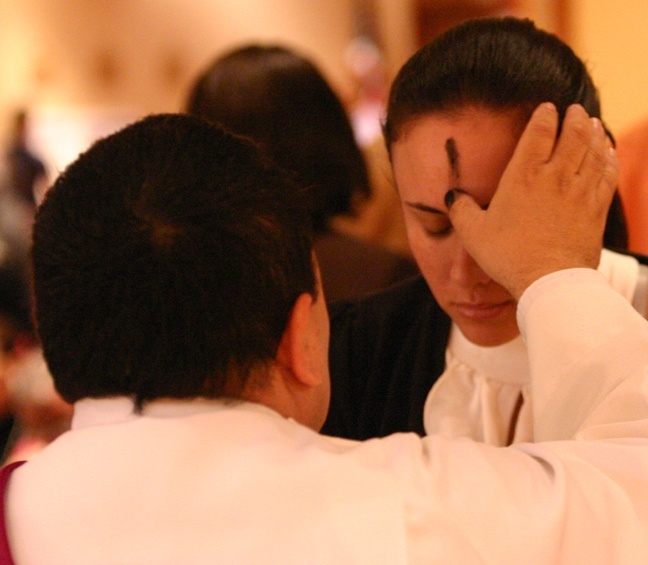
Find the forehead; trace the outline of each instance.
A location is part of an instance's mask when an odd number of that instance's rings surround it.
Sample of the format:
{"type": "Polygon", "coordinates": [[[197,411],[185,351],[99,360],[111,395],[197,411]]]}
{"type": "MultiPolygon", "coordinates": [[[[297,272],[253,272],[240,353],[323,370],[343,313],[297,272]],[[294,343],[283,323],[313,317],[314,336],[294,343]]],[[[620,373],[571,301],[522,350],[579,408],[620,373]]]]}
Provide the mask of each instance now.
{"type": "Polygon", "coordinates": [[[431,200],[436,204],[442,201],[446,191],[457,186],[467,191],[485,204],[489,201],[510,158],[524,126],[519,111],[496,111],[471,107],[449,114],[427,114],[413,120],[404,127],[401,135],[391,148],[392,161],[396,183],[402,198],[406,200],[417,199],[427,203],[431,200]]]}

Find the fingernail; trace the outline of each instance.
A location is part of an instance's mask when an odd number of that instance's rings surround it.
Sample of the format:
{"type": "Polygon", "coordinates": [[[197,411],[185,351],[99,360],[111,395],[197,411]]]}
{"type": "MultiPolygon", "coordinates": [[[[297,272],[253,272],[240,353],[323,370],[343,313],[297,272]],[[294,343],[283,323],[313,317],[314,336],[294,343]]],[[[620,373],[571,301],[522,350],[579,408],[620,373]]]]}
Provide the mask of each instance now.
{"type": "Polygon", "coordinates": [[[454,203],[457,197],[462,194],[467,194],[466,191],[459,188],[453,188],[446,192],[444,199],[445,204],[448,210],[449,210],[454,203]]]}
{"type": "Polygon", "coordinates": [[[582,113],[586,113],[582,105],[578,104],[571,104],[567,109],[567,114],[582,113]]]}

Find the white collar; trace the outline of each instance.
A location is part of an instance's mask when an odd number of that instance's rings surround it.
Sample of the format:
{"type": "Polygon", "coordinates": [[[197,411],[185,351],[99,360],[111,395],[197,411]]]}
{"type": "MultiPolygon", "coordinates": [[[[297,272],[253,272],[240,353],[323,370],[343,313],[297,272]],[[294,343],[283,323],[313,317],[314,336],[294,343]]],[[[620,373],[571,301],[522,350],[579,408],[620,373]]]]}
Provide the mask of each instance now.
{"type": "Polygon", "coordinates": [[[71,426],[72,430],[93,426],[121,423],[143,417],[166,418],[181,417],[201,413],[227,410],[234,407],[238,409],[243,408],[247,411],[260,412],[281,417],[277,412],[263,405],[240,400],[228,399],[160,399],[146,404],[141,414],[136,412],[134,404],[131,398],[123,396],[104,398],[85,398],[75,403],[71,426]]]}
{"type": "Polygon", "coordinates": [[[499,381],[521,384],[526,384],[529,378],[529,365],[527,348],[520,334],[509,342],[497,346],[487,347],[477,345],[469,341],[455,324],[453,323],[448,346],[448,352],[456,359],[479,373],[499,381]]]}

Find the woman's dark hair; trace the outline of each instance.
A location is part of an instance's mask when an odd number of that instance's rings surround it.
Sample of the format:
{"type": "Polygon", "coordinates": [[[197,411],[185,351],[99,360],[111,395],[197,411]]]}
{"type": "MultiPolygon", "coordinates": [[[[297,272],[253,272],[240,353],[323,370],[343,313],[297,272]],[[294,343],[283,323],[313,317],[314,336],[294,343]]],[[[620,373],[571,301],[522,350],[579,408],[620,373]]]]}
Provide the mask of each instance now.
{"type": "Polygon", "coordinates": [[[277,164],[295,175],[296,184],[310,188],[309,203],[315,232],[326,231],[330,217],[340,214],[351,214],[358,197],[367,197],[370,191],[367,169],[362,153],[355,140],[350,121],[341,102],[315,65],[305,58],[282,46],[247,45],[229,52],[213,61],[198,77],[190,91],[186,108],[187,113],[212,121],[234,132],[251,138],[260,145],[277,164]]]}
{"type": "MultiPolygon", "coordinates": [[[[424,114],[435,113],[451,113],[467,106],[482,106],[489,109],[506,111],[519,108],[525,121],[529,119],[534,109],[543,102],[551,102],[557,107],[561,123],[568,106],[580,103],[592,117],[602,118],[598,92],[584,63],[567,44],[554,35],[539,29],[529,20],[506,17],[470,20],[449,30],[423,47],[402,67],[391,88],[384,130],[388,150],[399,137],[405,125],[424,114]]],[[[617,192],[610,210],[604,238],[605,247],[627,250],[627,230],[620,197],[617,192]]],[[[606,127],[610,139],[614,142],[612,135],[606,127]]]]}

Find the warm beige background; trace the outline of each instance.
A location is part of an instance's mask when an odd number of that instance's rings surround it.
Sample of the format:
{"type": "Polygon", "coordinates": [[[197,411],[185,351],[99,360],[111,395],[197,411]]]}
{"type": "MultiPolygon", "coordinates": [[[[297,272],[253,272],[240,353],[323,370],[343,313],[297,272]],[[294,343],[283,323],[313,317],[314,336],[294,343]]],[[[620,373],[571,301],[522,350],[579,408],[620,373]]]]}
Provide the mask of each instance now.
{"type": "Polygon", "coordinates": [[[596,82],[600,89],[605,118],[614,132],[618,134],[643,117],[648,117],[648,2],[644,0],[572,0],[572,46],[588,63],[596,82]]]}
{"type": "MultiPolygon", "coordinates": [[[[344,64],[344,50],[354,33],[353,6],[364,0],[0,0],[0,141],[5,133],[8,113],[19,104],[27,104],[50,128],[43,134],[47,143],[47,131],[60,131],[60,124],[72,116],[77,119],[76,130],[67,137],[78,137],[69,150],[120,121],[151,112],[179,110],[189,82],[196,72],[220,50],[247,40],[281,40],[311,55],[340,90],[347,94],[350,88],[344,64]],[[77,131],[88,115],[92,117],[86,131],[77,131]]],[[[517,0],[519,15],[528,15],[553,32],[557,20],[567,25],[566,36],[580,55],[586,58],[602,91],[605,117],[617,134],[648,113],[648,32],[648,2],[641,0],[517,0]],[[557,7],[566,14],[555,14],[557,7]]],[[[393,73],[414,49],[411,15],[413,0],[370,0],[374,5],[378,32],[384,43],[389,70],[393,73]]],[[[56,150],[64,152],[64,142],[56,150]]]]}

